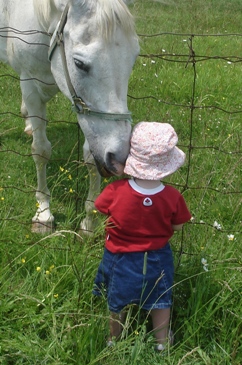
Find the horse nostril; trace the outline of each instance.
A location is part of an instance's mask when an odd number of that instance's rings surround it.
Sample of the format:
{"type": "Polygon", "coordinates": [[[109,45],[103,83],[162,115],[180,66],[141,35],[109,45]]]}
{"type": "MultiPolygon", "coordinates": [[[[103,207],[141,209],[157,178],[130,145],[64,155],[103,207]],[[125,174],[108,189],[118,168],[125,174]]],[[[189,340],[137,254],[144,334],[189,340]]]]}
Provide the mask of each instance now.
{"type": "Polygon", "coordinates": [[[123,174],[124,166],[125,165],[120,162],[119,162],[114,153],[110,152],[107,152],[105,158],[106,156],[105,160],[106,166],[109,171],[116,175],[121,175],[123,174]]]}
{"type": "Polygon", "coordinates": [[[105,162],[104,160],[107,169],[111,172],[116,173],[116,169],[114,163],[115,159],[115,155],[113,153],[109,152],[108,151],[105,155],[105,162]]]}

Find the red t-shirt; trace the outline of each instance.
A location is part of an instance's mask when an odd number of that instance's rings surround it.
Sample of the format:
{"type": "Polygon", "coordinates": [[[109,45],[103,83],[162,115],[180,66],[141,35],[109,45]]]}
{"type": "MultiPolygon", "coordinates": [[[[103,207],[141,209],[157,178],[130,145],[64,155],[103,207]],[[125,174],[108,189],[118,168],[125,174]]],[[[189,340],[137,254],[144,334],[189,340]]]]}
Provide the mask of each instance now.
{"type": "Polygon", "coordinates": [[[161,183],[160,187],[153,189],[144,189],[137,185],[134,180],[122,179],[109,184],[102,192],[95,201],[95,205],[98,211],[109,216],[106,227],[106,238],[105,247],[110,251],[115,253],[155,250],[164,247],[173,234],[172,224],[176,225],[185,223],[192,217],[187,207],[184,199],[178,190],[170,186],[165,186],[161,183]]]}

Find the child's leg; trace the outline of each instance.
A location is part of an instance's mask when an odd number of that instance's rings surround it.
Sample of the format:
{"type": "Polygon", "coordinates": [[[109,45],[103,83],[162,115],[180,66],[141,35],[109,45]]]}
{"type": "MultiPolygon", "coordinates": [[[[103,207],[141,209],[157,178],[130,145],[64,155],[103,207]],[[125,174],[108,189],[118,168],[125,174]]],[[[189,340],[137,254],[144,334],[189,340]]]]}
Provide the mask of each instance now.
{"type": "Polygon", "coordinates": [[[119,338],[122,332],[126,316],[126,311],[118,313],[111,312],[110,315],[109,327],[110,329],[110,336],[109,340],[113,340],[112,339],[114,336],[117,340],[119,338]]]}
{"type": "Polygon", "coordinates": [[[153,322],[153,329],[156,340],[158,344],[162,344],[165,345],[168,341],[169,324],[170,318],[170,308],[167,308],[163,309],[155,309],[151,310],[152,324],[153,322]]]}

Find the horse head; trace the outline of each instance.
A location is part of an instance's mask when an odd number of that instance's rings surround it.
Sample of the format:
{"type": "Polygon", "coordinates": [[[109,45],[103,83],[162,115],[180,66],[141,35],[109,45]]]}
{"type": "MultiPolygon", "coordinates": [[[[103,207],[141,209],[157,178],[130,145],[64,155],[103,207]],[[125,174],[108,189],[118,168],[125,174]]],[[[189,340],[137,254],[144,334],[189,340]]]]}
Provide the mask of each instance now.
{"type": "MultiPolygon", "coordinates": [[[[50,26],[54,31],[51,41],[49,56],[51,63],[51,69],[59,89],[71,100],[76,111],[79,124],[83,131],[94,159],[101,175],[114,174],[122,174],[124,164],[128,154],[131,129],[131,117],[127,107],[127,98],[128,82],[134,63],[139,51],[139,46],[133,23],[133,19],[127,7],[122,0],[71,0],[67,4],[57,25],[52,22],[50,26]]],[[[55,0],[55,5],[62,9],[64,1],[55,0]]]]}

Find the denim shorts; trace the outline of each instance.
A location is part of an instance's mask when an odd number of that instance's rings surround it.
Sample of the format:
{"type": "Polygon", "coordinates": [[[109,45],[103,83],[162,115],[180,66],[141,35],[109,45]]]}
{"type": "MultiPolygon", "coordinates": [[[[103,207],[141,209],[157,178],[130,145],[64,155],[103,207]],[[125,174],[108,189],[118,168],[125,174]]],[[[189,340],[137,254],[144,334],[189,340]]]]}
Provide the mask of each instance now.
{"type": "Polygon", "coordinates": [[[169,242],[161,249],[144,252],[139,252],[121,253],[113,254],[105,248],[103,257],[98,269],[94,285],[93,294],[98,295],[103,295],[107,298],[109,310],[116,313],[121,312],[128,304],[136,304],[146,310],[170,308],[172,304],[172,289],[174,274],[174,267],[172,253],[169,242]]]}

